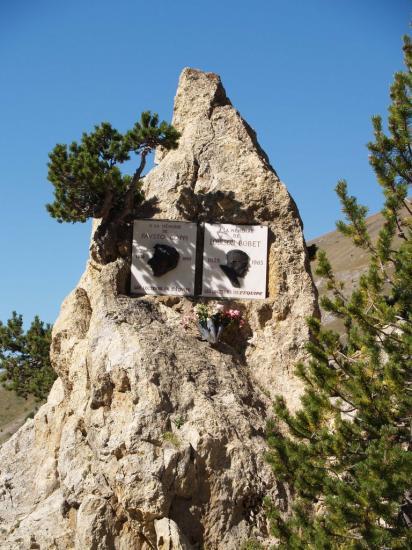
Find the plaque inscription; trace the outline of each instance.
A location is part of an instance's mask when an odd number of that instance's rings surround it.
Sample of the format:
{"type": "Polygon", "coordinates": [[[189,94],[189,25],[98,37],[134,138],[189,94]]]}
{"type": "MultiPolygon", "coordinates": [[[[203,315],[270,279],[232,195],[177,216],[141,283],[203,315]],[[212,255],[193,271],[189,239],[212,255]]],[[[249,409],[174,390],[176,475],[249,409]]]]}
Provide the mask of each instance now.
{"type": "Polygon", "coordinates": [[[228,297],[242,299],[264,299],[266,295],[267,247],[267,238],[268,230],[266,226],[221,224],[211,224],[205,223],[205,229],[203,263],[202,295],[206,297],[228,297]]]}
{"type": "Polygon", "coordinates": [[[131,293],[136,294],[173,295],[194,295],[194,290],[196,239],[197,227],[195,223],[173,221],[151,220],[134,220],[132,255],[131,284],[131,293]]]}

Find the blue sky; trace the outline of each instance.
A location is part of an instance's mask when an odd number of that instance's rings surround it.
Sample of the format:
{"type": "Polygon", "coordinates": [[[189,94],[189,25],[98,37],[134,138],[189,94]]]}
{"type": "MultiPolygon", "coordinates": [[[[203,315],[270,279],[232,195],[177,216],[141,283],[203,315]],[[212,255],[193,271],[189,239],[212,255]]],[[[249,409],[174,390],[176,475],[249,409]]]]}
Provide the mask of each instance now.
{"type": "Polygon", "coordinates": [[[230,99],[257,133],[260,142],[297,203],[309,239],[334,229],[334,223],[341,213],[333,189],[338,178],[347,178],[352,192],[375,213],[381,206],[381,195],[368,164],[365,144],[372,138],[370,116],[377,113],[386,115],[389,88],[394,72],[402,67],[401,38],[408,30],[412,4],[405,0],[257,0],[253,3],[242,0],[184,0],[148,2],[137,0],[73,0],[69,2],[45,0],[0,1],[0,48],[1,60],[0,113],[0,225],[1,268],[0,273],[0,320],[6,320],[13,309],[23,313],[28,322],[37,312],[45,321],[54,322],[62,300],[76,284],[84,268],[88,250],[90,224],[59,224],[48,216],[43,205],[52,199],[52,187],[47,181],[47,154],[57,142],[70,142],[105,119],[121,130],[129,128],[143,110],[150,109],[170,121],[177,80],[183,67],[190,66],[220,74],[230,99]]]}

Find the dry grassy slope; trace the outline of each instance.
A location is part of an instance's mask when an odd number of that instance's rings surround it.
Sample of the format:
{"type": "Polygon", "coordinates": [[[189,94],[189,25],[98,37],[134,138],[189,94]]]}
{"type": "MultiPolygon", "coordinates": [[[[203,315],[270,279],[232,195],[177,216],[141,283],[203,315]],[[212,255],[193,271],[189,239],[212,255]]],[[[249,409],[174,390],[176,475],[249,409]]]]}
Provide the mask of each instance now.
{"type": "MultiPolygon", "coordinates": [[[[355,289],[362,273],[367,270],[369,257],[367,251],[354,246],[351,240],[337,231],[334,231],[307,242],[308,245],[316,244],[318,248],[325,251],[329,260],[338,279],[344,283],[344,292],[347,296],[355,289]]],[[[367,219],[367,227],[372,238],[372,241],[376,241],[380,229],[383,223],[383,216],[379,213],[371,216],[367,219]]],[[[317,263],[315,259],[311,264],[314,280],[319,292],[320,297],[324,295],[326,290],[324,281],[315,274],[317,263]]],[[[342,328],[341,323],[326,313],[322,312],[322,317],[323,321],[328,327],[339,331],[342,328]]]]}
{"type": "Polygon", "coordinates": [[[14,392],[5,390],[0,384],[0,444],[7,440],[25,421],[28,415],[32,413],[40,406],[36,404],[34,398],[29,397],[28,400],[17,396],[14,392]]]}

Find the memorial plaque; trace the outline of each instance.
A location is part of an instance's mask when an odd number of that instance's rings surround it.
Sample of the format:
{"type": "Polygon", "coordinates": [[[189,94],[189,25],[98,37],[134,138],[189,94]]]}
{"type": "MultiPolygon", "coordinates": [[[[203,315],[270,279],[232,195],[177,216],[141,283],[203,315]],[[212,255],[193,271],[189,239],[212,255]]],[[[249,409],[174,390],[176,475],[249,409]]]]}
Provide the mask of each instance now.
{"type": "Polygon", "coordinates": [[[132,256],[131,283],[131,293],[136,294],[169,295],[194,295],[194,290],[196,241],[197,225],[192,223],[173,221],[152,220],[134,220],[132,256]]]}
{"type": "Polygon", "coordinates": [[[242,299],[262,299],[266,297],[267,247],[267,238],[268,230],[266,226],[221,224],[210,224],[206,223],[204,245],[202,295],[206,297],[226,297],[242,299]]]}

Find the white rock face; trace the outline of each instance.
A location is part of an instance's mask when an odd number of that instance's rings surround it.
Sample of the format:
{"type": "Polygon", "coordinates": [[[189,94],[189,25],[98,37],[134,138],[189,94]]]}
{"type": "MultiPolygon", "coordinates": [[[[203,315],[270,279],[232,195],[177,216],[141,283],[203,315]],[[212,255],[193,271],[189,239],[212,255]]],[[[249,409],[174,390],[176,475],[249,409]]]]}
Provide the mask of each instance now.
{"type": "Polygon", "coordinates": [[[308,334],[304,320],[316,310],[316,298],[307,266],[300,220],[296,207],[256,142],[255,135],[228,101],[218,76],[186,68],[181,75],[175,106],[174,123],[182,133],[179,149],[167,153],[145,181],[151,214],[159,218],[269,224],[270,233],[269,299],[259,302],[235,303],[244,309],[249,328],[230,345],[210,346],[183,328],[180,316],[189,303],[187,299],[150,297],[132,298],[127,295],[130,264],[122,259],[102,267],[90,260],[77,288],[65,299],[53,330],[52,361],[59,376],[46,403],[0,450],[0,548],[15,549],[183,549],[198,548],[238,550],[250,536],[269,541],[262,502],[266,495],[282,503],[270,469],[265,462],[264,427],[271,409],[267,394],[283,393],[293,407],[301,389],[292,373],[296,360],[302,357],[308,334]]]}
{"type": "Polygon", "coordinates": [[[301,385],[293,375],[295,365],[303,356],[303,344],[309,339],[305,319],[317,312],[317,297],[307,260],[300,216],[295,203],[271,166],[267,157],[258,144],[255,133],[231,104],[217,75],[187,68],[181,74],[175,101],[173,123],[181,133],[178,149],[156,156],[160,163],[145,179],[146,195],[153,208],[151,214],[158,218],[241,224],[263,224],[269,226],[268,300],[244,303],[252,333],[246,352],[247,360],[253,378],[273,396],[280,393],[284,395],[289,405],[294,409],[298,405],[301,385]]]}

